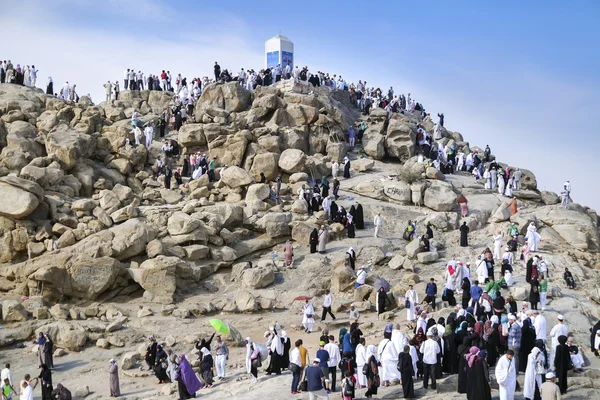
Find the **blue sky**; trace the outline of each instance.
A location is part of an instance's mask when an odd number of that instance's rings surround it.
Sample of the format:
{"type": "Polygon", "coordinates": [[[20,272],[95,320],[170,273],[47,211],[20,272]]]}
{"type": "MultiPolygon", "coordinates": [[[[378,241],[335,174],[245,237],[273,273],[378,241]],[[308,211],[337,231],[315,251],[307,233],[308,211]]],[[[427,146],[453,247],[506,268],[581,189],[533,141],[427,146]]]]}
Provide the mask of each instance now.
{"type": "Polygon", "coordinates": [[[230,1],[223,3],[187,1],[135,0],[21,0],[18,6],[8,6],[8,0],[0,0],[2,30],[14,31],[20,39],[2,45],[0,56],[24,64],[35,63],[40,70],[40,83],[50,74],[57,85],[67,80],[77,83],[80,94],[91,93],[94,101],[101,101],[104,81],[120,79],[127,66],[157,74],[162,68],[191,77],[210,74],[214,60],[234,71],[244,68],[261,68],[264,62],[264,41],[280,32],[295,42],[295,62],[311,69],[341,74],[349,81],[365,80],[386,89],[392,85],[396,92],[410,93],[432,113],[445,112],[447,128],[462,133],[470,143],[482,147],[488,144],[501,161],[532,170],[536,174],[540,188],[559,192],[565,179],[572,182],[574,200],[600,211],[600,190],[596,173],[600,164],[596,152],[600,144],[596,120],[599,108],[600,72],[600,1],[560,2],[556,1],[495,3],[475,1],[449,2],[379,2],[348,6],[346,1],[304,1],[299,3],[230,1]]]}

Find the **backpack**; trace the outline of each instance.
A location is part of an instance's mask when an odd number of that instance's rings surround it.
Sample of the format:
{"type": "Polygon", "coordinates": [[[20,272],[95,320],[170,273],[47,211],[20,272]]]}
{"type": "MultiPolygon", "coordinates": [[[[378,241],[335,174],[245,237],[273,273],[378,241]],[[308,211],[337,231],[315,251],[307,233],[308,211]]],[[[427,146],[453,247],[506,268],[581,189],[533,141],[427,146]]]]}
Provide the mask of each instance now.
{"type": "Polygon", "coordinates": [[[349,378],[344,378],[344,381],[342,389],[342,395],[348,397],[354,397],[355,393],[354,379],[351,377],[349,378]]]}

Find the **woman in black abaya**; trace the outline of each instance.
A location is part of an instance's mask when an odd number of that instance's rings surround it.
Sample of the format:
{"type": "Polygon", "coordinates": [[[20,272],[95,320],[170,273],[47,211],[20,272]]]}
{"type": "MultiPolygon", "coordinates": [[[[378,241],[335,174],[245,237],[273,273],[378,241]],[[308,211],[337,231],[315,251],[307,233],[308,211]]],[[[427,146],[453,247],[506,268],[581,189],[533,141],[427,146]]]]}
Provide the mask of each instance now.
{"type": "Polygon", "coordinates": [[[356,212],[355,221],[356,229],[364,229],[364,221],[363,208],[361,204],[358,204],[356,208],[356,212]]]}
{"type": "Polygon", "coordinates": [[[316,253],[317,249],[318,241],[318,232],[316,228],[311,232],[309,239],[310,247],[310,252],[311,254],[316,253]]]}
{"type": "Polygon", "coordinates": [[[350,178],[350,162],[348,159],[344,165],[344,172],[343,177],[347,179],[350,178]]]}
{"type": "Polygon", "coordinates": [[[398,368],[401,375],[401,379],[403,391],[403,398],[413,399],[415,397],[414,392],[414,379],[415,371],[414,371],[411,357],[409,353],[409,346],[404,346],[403,352],[399,354],[398,363],[398,368]]]}
{"type": "Polygon", "coordinates": [[[336,201],[332,201],[330,206],[329,207],[329,215],[330,215],[332,220],[335,221],[336,216],[337,218],[338,209],[338,205],[334,202],[336,201]]]}

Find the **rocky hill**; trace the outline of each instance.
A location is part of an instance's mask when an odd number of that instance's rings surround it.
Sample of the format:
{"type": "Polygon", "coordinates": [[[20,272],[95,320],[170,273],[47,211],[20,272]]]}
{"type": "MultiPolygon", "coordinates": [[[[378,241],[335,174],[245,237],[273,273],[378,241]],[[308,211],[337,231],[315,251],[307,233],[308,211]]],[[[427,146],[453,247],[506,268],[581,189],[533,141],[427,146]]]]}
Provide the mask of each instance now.
{"type": "MultiPolygon", "coordinates": [[[[375,109],[363,117],[351,103],[347,92],[305,86],[286,81],[250,93],[234,83],[208,85],[195,106],[195,123],[187,123],[177,132],[168,132],[166,138],[177,140],[184,154],[201,151],[217,159],[216,183],[204,176],[182,187],[172,181],[171,189],[163,188],[164,176],[154,179],[152,167],[162,153],[160,137],[150,147],[132,146],[131,117],[137,111],[143,123],[156,119],[172,102],[173,94],[159,91],[121,91],[118,102],[93,104],[85,96],[73,105],[30,88],[0,84],[0,287],[3,295],[2,314],[6,329],[0,330],[0,345],[6,346],[26,340],[36,331],[52,330],[58,345],[72,351],[81,350],[91,341],[103,340],[118,356],[150,330],[158,334],[175,321],[194,321],[208,314],[225,313],[245,335],[230,338],[238,342],[249,332],[261,332],[267,326],[257,326],[243,313],[270,313],[288,309],[297,295],[319,296],[330,287],[336,296],[335,309],[341,312],[348,301],[355,301],[362,312],[372,310],[374,278],[383,277],[392,283],[391,298],[398,307],[384,317],[404,320],[404,293],[411,282],[422,295],[425,281],[432,275],[441,282],[446,260],[457,259],[473,262],[484,247],[491,247],[491,235],[498,230],[505,232],[510,222],[517,222],[523,234],[533,221],[542,237],[541,252],[551,266],[551,309],[567,315],[581,345],[587,345],[587,330],[600,314],[596,269],[600,267],[598,214],[578,203],[561,210],[556,193],[538,191],[534,173],[523,170],[523,190],[514,192],[520,211],[511,217],[506,199],[463,174],[445,175],[418,162],[414,152],[418,123],[432,133],[433,122],[420,122],[415,115],[393,114],[388,122],[385,110],[375,109]],[[297,200],[297,188],[331,173],[331,160],[341,161],[347,154],[352,161],[352,178],[343,180],[340,204],[346,207],[359,202],[364,205],[368,231],[359,231],[356,239],[348,239],[341,224],[329,224],[323,210],[310,215],[305,202],[297,200]],[[429,222],[435,230],[436,253],[425,253],[416,245],[401,238],[408,219],[417,221],[419,229],[429,222]],[[345,250],[351,245],[357,251],[359,264],[370,264],[369,285],[353,293],[354,274],[345,264],[345,250]],[[309,232],[322,224],[330,225],[327,255],[307,254],[309,232]],[[344,139],[345,130],[359,119],[367,122],[362,151],[350,151],[344,139]],[[293,238],[296,270],[281,266],[281,242],[293,238]],[[269,184],[256,183],[262,171],[270,182],[282,174],[281,203],[271,200],[269,184]],[[458,227],[465,220],[471,229],[470,248],[458,247],[458,227]],[[371,222],[378,211],[384,215],[383,239],[372,238],[371,222]],[[561,274],[567,266],[578,281],[577,291],[567,290],[561,274]],[[461,194],[468,198],[470,214],[462,219],[456,199],[461,194]]],[[[441,145],[453,144],[467,154],[476,149],[457,132],[441,129],[441,145]]],[[[518,301],[527,300],[528,293],[520,270],[510,291],[518,301]]],[[[199,331],[190,325],[173,334],[176,345],[199,331]]],[[[172,164],[182,165],[179,157],[172,164]]]]}

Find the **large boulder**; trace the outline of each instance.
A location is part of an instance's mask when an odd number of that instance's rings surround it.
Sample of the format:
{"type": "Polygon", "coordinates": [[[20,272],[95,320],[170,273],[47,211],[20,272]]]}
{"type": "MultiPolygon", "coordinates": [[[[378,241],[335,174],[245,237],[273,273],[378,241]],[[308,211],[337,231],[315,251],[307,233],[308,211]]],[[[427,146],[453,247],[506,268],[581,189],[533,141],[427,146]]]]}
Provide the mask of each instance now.
{"type": "Polygon", "coordinates": [[[119,261],[109,257],[91,257],[87,254],[78,252],[74,248],[74,253],[61,252],[47,253],[34,259],[18,264],[13,265],[3,271],[2,275],[18,282],[25,282],[30,290],[34,291],[43,286],[45,298],[59,300],[65,297],[69,297],[93,300],[108,291],[128,285],[126,269],[119,261]]]}
{"type": "Polygon", "coordinates": [[[242,282],[243,286],[254,289],[258,289],[263,288],[273,283],[275,278],[273,270],[271,268],[264,266],[253,268],[244,270],[242,277],[242,282]]]}
{"type": "Polygon", "coordinates": [[[40,203],[40,199],[35,194],[18,184],[20,182],[32,184],[38,186],[40,193],[42,190],[36,183],[13,177],[0,178],[0,193],[2,193],[2,201],[0,201],[0,215],[17,219],[23,218],[29,215],[37,208],[40,203]],[[18,180],[17,184],[15,184],[15,180],[18,180]]]}
{"type": "Polygon", "coordinates": [[[383,191],[386,196],[401,203],[405,205],[410,205],[412,198],[410,185],[408,183],[401,181],[391,181],[386,183],[383,191]]]}
{"type": "Polygon", "coordinates": [[[206,85],[203,90],[201,97],[197,103],[196,109],[203,107],[215,107],[230,112],[237,112],[246,111],[249,107],[251,103],[251,92],[248,91],[236,82],[230,82],[224,84],[218,83],[206,85]]]}
{"type": "Polygon", "coordinates": [[[453,191],[450,185],[440,181],[433,181],[429,187],[425,190],[424,201],[425,206],[436,211],[451,211],[456,204],[456,195],[453,191]]]}
{"type": "Polygon", "coordinates": [[[16,300],[4,300],[2,303],[2,320],[5,322],[21,322],[27,320],[27,312],[21,303],[16,300]]]}
{"type": "Polygon", "coordinates": [[[412,258],[416,258],[418,254],[424,251],[423,247],[420,245],[418,240],[413,240],[406,245],[405,250],[407,254],[407,257],[412,258]]]}
{"type": "Polygon", "coordinates": [[[249,172],[252,176],[258,177],[262,171],[268,181],[274,181],[279,173],[278,161],[279,163],[280,154],[267,152],[268,153],[264,153],[256,154],[252,161],[252,165],[249,172]]]}
{"type": "Polygon", "coordinates": [[[91,136],[77,132],[64,124],[60,124],[49,133],[46,138],[46,150],[48,154],[58,160],[65,170],[73,168],[79,158],[91,156],[95,148],[95,143],[91,136]]]}
{"type": "Polygon", "coordinates": [[[289,174],[300,172],[304,172],[305,167],[307,158],[305,154],[302,150],[294,149],[286,149],[281,153],[279,160],[279,168],[285,172],[289,174]]]}
{"type": "Polygon", "coordinates": [[[178,235],[187,234],[192,232],[198,228],[202,224],[203,225],[201,221],[181,211],[177,211],[170,216],[168,220],[167,227],[169,234],[173,236],[178,235]]]}
{"type": "Polygon", "coordinates": [[[343,263],[335,267],[331,276],[331,290],[334,292],[345,292],[351,290],[353,287],[356,279],[356,275],[350,268],[346,266],[343,263]]]}
{"type": "Polygon", "coordinates": [[[394,116],[389,122],[387,133],[385,139],[385,149],[388,156],[397,157],[401,162],[405,162],[414,155],[416,132],[414,124],[410,122],[401,114],[395,114],[394,116]]]}
{"type": "Polygon", "coordinates": [[[112,243],[113,256],[120,260],[125,260],[135,256],[144,252],[146,248],[146,245],[156,237],[156,232],[151,226],[146,224],[139,219],[135,218],[118,225],[112,227],[110,231],[115,234],[112,243]]]}
{"type": "Polygon", "coordinates": [[[203,124],[184,124],[180,129],[178,133],[180,145],[184,147],[194,147],[203,146],[207,144],[206,138],[204,134],[203,124]]]}
{"type": "Polygon", "coordinates": [[[221,179],[225,184],[231,188],[235,188],[248,185],[254,182],[254,178],[245,170],[239,167],[235,166],[230,166],[220,172],[221,179]]]}
{"type": "Polygon", "coordinates": [[[289,224],[292,219],[292,213],[268,213],[256,222],[256,226],[261,229],[265,230],[268,236],[273,238],[277,237],[286,236],[290,235],[290,228],[289,224]]]}
{"type": "Polygon", "coordinates": [[[256,183],[258,184],[253,184],[248,187],[245,199],[248,201],[258,200],[261,201],[268,199],[270,195],[270,187],[266,184],[256,183]]]}
{"type": "Polygon", "coordinates": [[[138,268],[130,268],[129,271],[134,281],[138,283],[145,291],[149,293],[151,298],[157,301],[170,303],[175,292],[176,288],[176,273],[178,266],[182,262],[179,258],[159,255],[155,258],[144,261],[138,268]]]}
{"type": "Polygon", "coordinates": [[[381,160],[385,155],[385,136],[384,136],[376,130],[371,129],[373,128],[368,128],[364,135],[362,140],[364,152],[369,156],[377,160],[381,160]]]}

